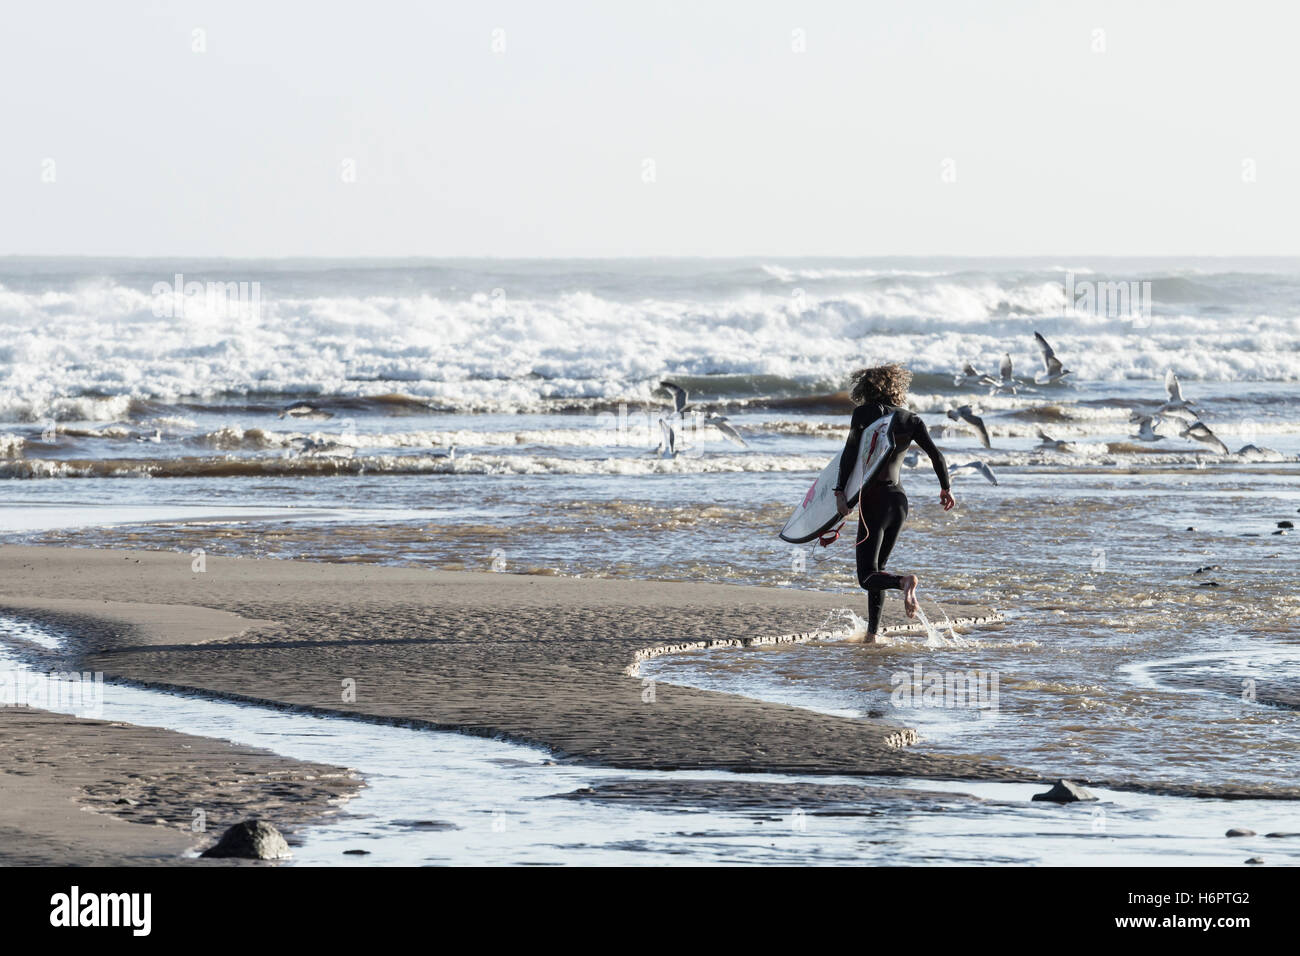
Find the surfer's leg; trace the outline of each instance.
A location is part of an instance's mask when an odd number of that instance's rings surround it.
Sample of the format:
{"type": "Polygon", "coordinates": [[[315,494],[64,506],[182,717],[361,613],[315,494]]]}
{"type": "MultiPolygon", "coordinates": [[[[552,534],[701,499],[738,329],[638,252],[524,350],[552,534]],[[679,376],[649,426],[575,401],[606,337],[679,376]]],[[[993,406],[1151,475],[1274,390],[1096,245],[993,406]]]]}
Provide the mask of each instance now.
{"type": "Polygon", "coordinates": [[[858,525],[858,544],[856,549],[857,569],[860,586],[868,592],[868,641],[874,641],[883,605],[882,589],[902,589],[903,583],[898,577],[883,572],[882,551],[886,558],[893,539],[886,544],[886,531],[889,525],[890,503],[887,496],[875,490],[866,490],[858,525]]]}
{"type": "MultiPolygon", "coordinates": [[[[878,565],[882,570],[887,562],[908,515],[908,499],[903,491],[899,490],[889,494],[888,506],[879,537],[878,565]]],[[[905,612],[909,618],[915,615],[917,605],[916,590],[920,580],[914,574],[898,576],[900,588],[903,592],[905,612]]]]}

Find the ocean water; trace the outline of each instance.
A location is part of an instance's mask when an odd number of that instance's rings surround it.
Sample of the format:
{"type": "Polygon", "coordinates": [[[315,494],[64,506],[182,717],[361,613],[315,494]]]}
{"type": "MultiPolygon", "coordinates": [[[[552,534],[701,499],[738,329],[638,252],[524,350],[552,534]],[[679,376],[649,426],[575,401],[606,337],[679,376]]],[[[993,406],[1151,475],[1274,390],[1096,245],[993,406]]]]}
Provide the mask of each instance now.
{"type": "Polygon", "coordinates": [[[795,260],[539,261],[224,261],[0,260],[0,535],[2,539],[534,573],[753,583],[843,593],[845,610],[863,613],[849,545],[789,547],[775,537],[787,514],[844,438],[847,374],[858,365],[901,360],[916,373],[910,398],[953,465],[984,462],[998,484],[968,470],[955,477],[958,510],[942,513],[925,460],[904,475],[913,509],[891,565],[922,576],[921,599],[995,606],[1005,621],[950,642],[807,646],[683,655],[646,664],[653,676],[841,713],[881,715],[922,729],[921,749],[989,756],[1063,775],[1270,790],[1295,783],[1300,625],[1295,534],[1279,523],[1300,521],[1300,260],[795,260]],[[997,707],[900,703],[895,691],[919,663],[925,674],[996,674],[997,707]],[[701,417],[674,421],[677,457],[656,452],[670,407],[661,379],[687,387],[700,412],[724,414],[743,436],[743,447],[701,417]],[[1141,440],[1129,416],[1158,410],[1172,369],[1196,408],[1156,425],[1157,441],[1141,440]],[[995,375],[1004,353],[1013,359],[1016,393],[953,381],[965,361],[995,375]],[[1034,331],[1044,334],[1072,374],[1044,385],[1034,331]],[[946,411],[969,403],[985,421],[991,448],[946,411]],[[1179,435],[1196,416],[1228,450],[1179,435]]]}

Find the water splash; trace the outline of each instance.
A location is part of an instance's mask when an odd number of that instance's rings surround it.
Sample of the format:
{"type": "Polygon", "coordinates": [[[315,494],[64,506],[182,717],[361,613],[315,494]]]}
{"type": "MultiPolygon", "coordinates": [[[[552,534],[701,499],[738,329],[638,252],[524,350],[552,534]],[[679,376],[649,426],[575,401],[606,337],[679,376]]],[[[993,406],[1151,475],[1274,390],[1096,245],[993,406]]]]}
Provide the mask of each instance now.
{"type": "Polygon", "coordinates": [[[944,615],[952,640],[944,637],[941,633],[929,620],[921,604],[918,600],[917,605],[917,615],[927,634],[926,647],[939,647],[964,646],[964,642],[955,633],[950,620],[944,611],[944,615]]]}

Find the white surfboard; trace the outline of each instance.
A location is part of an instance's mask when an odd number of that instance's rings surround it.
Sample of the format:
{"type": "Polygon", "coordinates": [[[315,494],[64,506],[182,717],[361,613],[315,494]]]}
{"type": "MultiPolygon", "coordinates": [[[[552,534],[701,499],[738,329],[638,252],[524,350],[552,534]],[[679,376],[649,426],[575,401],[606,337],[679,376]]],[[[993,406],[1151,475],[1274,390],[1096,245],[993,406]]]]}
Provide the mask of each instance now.
{"type": "MultiPolygon", "coordinates": [[[[843,448],[819,474],[778,535],[782,540],[792,543],[803,543],[814,539],[827,532],[842,520],[835,505],[834,487],[837,483],[843,448]]],[[[862,487],[875,473],[894,447],[889,432],[894,416],[892,412],[872,422],[863,432],[853,468],[845,485],[846,497],[850,508],[856,505],[862,487]]]]}

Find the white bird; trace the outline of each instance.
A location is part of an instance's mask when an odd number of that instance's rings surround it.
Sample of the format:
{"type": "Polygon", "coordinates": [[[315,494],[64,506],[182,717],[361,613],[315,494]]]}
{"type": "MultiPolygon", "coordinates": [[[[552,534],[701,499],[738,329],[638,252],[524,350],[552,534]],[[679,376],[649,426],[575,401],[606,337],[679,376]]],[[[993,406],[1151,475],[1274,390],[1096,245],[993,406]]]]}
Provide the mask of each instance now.
{"type": "Polygon", "coordinates": [[[966,362],[963,367],[962,371],[954,376],[954,386],[959,386],[977,384],[985,384],[989,381],[992,381],[990,377],[976,369],[971,362],[966,362]]]}
{"type": "Polygon", "coordinates": [[[727,417],[710,412],[705,417],[705,422],[712,425],[716,428],[727,438],[743,447],[746,447],[746,443],[740,433],[729,421],[727,417]]]}
{"type": "Polygon", "coordinates": [[[993,485],[998,485],[998,481],[995,475],[989,466],[982,460],[972,460],[972,461],[951,467],[949,470],[950,475],[954,476],[971,471],[977,472],[993,485]]]}
{"type": "Polygon", "coordinates": [[[662,417],[658,422],[661,429],[661,441],[654,453],[661,458],[673,458],[677,456],[675,431],[662,417]]]}
{"type": "Polygon", "coordinates": [[[1167,395],[1166,402],[1157,410],[1157,414],[1164,412],[1176,412],[1180,410],[1191,410],[1196,404],[1183,396],[1179,379],[1172,369],[1168,369],[1165,378],[1165,388],[1167,395]]]}
{"type": "Polygon", "coordinates": [[[155,428],[153,434],[149,435],[138,433],[134,435],[135,441],[143,443],[147,442],[154,443],[161,443],[162,439],[162,434],[160,428],[155,428]]]}
{"type": "Polygon", "coordinates": [[[1040,439],[1040,443],[1038,447],[1045,447],[1060,451],[1065,451],[1070,450],[1071,443],[1063,440],[1058,440],[1053,438],[1039,428],[1036,433],[1040,439]]]}
{"type": "Polygon", "coordinates": [[[1017,394],[1018,385],[1012,375],[1013,368],[1010,354],[1006,353],[1000,365],[1000,379],[995,379],[990,376],[984,376],[980,383],[990,386],[990,396],[1003,391],[1008,391],[1013,395],[1017,394]]]}
{"type": "Polygon", "coordinates": [[[356,448],[331,441],[318,440],[303,436],[299,436],[291,440],[289,444],[298,455],[328,457],[351,458],[355,454],[356,448]]]}
{"type": "Polygon", "coordinates": [[[670,393],[674,402],[674,415],[684,417],[684,413],[692,407],[688,402],[689,395],[688,390],[674,383],[665,381],[659,383],[660,388],[670,393]]]}
{"type": "Polygon", "coordinates": [[[1198,419],[1179,433],[1179,437],[1189,438],[1215,447],[1224,454],[1232,454],[1227,446],[1213,433],[1211,429],[1198,419]]]}
{"type": "Polygon", "coordinates": [[[982,419],[976,415],[971,405],[963,405],[956,409],[947,408],[947,416],[954,421],[964,421],[975,428],[984,447],[989,448],[991,445],[988,432],[982,419]]]}
{"type": "Polygon", "coordinates": [[[1272,449],[1251,444],[1243,445],[1235,454],[1237,455],[1254,459],[1263,459],[1279,457],[1279,453],[1272,449]]]}
{"type": "Polygon", "coordinates": [[[1132,423],[1138,424],[1139,430],[1137,434],[1132,437],[1142,441],[1162,441],[1164,437],[1155,433],[1155,427],[1162,419],[1158,416],[1148,416],[1135,413],[1129,418],[1132,423]]]}
{"type": "Polygon", "coordinates": [[[1065,369],[1052,348],[1041,334],[1035,331],[1034,335],[1043,359],[1044,371],[1035,376],[1035,382],[1042,384],[1059,381],[1067,375],[1071,374],[1071,370],[1065,369]]]}
{"type": "Polygon", "coordinates": [[[311,420],[325,420],[333,417],[332,413],[321,410],[308,403],[300,402],[287,407],[280,412],[279,418],[283,419],[287,416],[293,418],[311,420]]]}

